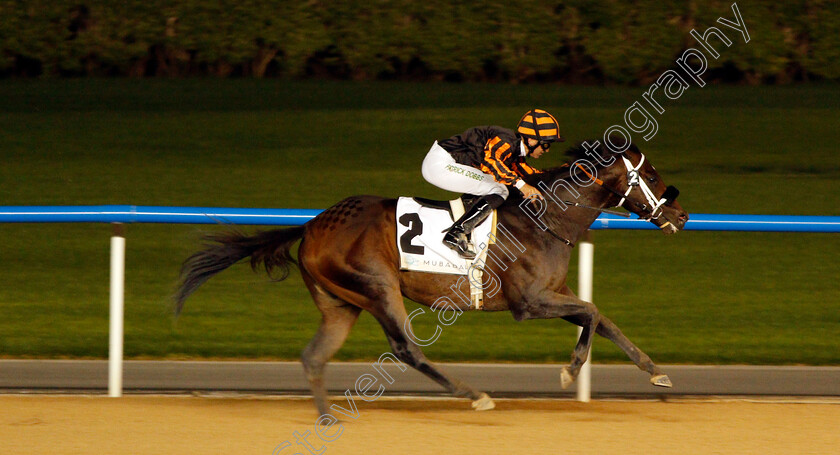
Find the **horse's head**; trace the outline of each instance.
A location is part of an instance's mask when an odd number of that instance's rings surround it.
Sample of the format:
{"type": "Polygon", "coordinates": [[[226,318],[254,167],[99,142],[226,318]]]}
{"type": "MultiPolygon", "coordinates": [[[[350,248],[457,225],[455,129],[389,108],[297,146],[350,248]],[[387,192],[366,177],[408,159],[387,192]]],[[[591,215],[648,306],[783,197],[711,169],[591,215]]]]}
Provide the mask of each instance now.
{"type": "Polygon", "coordinates": [[[662,178],[644,154],[640,153],[634,144],[629,149],[617,157],[617,163],[611,166],[618,169],[618,180],[623,182],[625,189],[624,196],[617,205],[621,206],[645,219],[650,221],[668,234],[674,233],[682,229],[688,219],[688,215],[676,200],[680,192],[673,186],[666,186],[662,178]]]}
{"type": "MultiPolygon", "coordinates": [[[[679,192],[674,186],[667,186],[650,161],[634,144],[630,144],[624,153],[611,153],[602,145],[590,150],[584,149],[585,155],[581,155],[581,146],[571,152],[572,157],[576,155],[591,162],[597,160],[603,167],[596,165],[598,169],[597,181],[605,189],[613,193],[609,203],[613,206],[620,206],[644,219],[649,220],[667,234],[675,233],[682,229],[688,219],[688,215],[676,200],[679,192]]],[[[621,143],[621,138],[611,138],[614,144],[621,143]]]]}

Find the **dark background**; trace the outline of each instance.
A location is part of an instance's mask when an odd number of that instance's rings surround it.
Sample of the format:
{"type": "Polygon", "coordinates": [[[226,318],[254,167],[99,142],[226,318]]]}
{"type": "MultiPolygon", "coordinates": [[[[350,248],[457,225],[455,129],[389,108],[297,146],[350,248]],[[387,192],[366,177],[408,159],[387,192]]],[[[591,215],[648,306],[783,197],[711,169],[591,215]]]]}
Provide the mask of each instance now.
{"type": "Polygon", "coordinates": [[[730,83],[777,84],[840,78],[840,2],[819,0],[765,1],[740,0],[736,3],[753,39],[746,44],[738,31],[715,22],[719,16],[733,20],[732,1],[635,0],[503,1],[399,0],[350,1],[156,0],[1,0],[0,5],[0,75],[8,77],[119,76],[143,77],[230,76],[377,80],[381,79],[514,82],[558,82],[578,84],[650,84],[687,48],[699,46],[688,32],[718,26],[734,43],[729,49],[712,37],[722,57],[711,62],[708,79],[730,83]]]}

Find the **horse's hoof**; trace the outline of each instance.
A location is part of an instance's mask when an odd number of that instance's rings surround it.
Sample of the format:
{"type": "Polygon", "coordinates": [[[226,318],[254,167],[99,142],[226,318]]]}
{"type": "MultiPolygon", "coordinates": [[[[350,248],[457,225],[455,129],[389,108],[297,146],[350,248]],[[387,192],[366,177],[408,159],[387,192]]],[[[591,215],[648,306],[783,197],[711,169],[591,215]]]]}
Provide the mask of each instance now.
{"type": "Polygon", "coordinates": [[[575,379],[572,375],[568,366],[564,366],[561,371],[561,385],[562,389],[566,389],[573,383],[575,379]]]}
{"type": "Polygon", "coordinates": [[[651,384],[655,386],[669,388],[673,387],[672,383],[668,376],[663,374],[653,376],[650,380],[651,384]]]}
{"type": "Polygon", "coordinates": [[[482,411],[491,410],[495,408],[495,403],[486,393],[482,393],[480,397],[472,402],[472,408],[477,411],[482,411]]]}

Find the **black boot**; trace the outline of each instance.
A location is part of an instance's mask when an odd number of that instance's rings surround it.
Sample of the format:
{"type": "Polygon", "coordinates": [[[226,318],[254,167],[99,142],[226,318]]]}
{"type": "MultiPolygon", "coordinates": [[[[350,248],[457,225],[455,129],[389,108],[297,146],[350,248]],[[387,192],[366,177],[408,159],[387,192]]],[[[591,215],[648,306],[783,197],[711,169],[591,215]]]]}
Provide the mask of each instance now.
{"type": "Polygon", "coordinates": [[[487,217],[492,212],[493,208],[486,198],[482,197],[463,215],[447,230],[443,238],[443,243],[458,253],[461,257],[471,260],[475,258],[475,252],[470,249],[467,235],[487,217]]]}

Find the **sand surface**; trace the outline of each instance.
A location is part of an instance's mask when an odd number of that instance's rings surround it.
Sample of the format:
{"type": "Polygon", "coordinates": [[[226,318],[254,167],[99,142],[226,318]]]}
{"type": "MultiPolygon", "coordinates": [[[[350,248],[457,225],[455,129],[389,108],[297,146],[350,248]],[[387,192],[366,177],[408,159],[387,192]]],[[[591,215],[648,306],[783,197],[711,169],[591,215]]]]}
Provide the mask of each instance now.
{"type": "MultiPolygon", "coordinates": [[[[0,451],[4,454],[311,454],[521,454],[546,453],[630,454],[835,454],[840,452],[840,404],[807,402],[790,403],[743,401],[596,401],[586,404],[562,400],[498,400],[495,411],[472,412],[466,400],[381,399],[369,404],[356,398],[358,418],[347,418],[323,432],[326,442],[315,433],[316,414],[309,399],[245,397],[127,396],[119,399],[94,396],[0,395],[0,451]],[[295,434],[307,443],[311,449],[297,443],[295,434]]],[[[335,401],[348,409],[347,400],[335,401]]]]}

